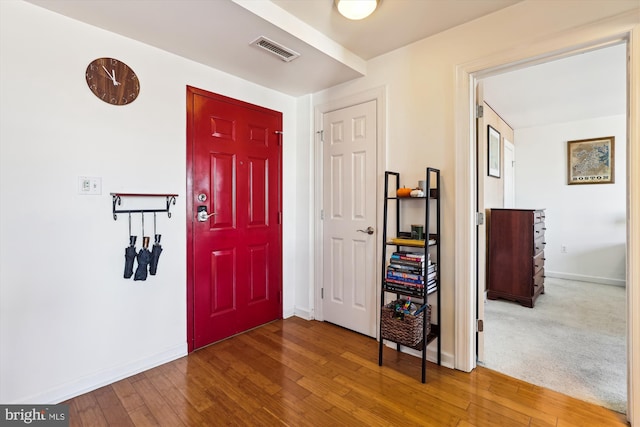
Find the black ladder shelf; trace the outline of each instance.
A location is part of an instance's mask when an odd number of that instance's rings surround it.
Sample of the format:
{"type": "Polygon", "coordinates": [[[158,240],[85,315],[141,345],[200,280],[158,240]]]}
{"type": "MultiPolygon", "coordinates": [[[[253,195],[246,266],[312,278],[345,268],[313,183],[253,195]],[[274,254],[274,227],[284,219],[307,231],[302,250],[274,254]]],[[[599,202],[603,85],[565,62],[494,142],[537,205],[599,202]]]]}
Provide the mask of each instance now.
{"type": "MultiPolygon", "coordinates": [[[[400,188],[400,172],[385,171],[384,217],[382,237],[383,241],[382,256],[381,291],[381,305],[379,355],[379,366],[383,364],[384,341],[395,342],[397,351],[403,346],[421,351],[422,365],[422,383],[426,383],[426,359],[427,347],[432,341],[437,340],[437,364],[441,365],[440,313],[441,303],[441,262],[440,199],[441,191],[440,170],[428,166],[426,170],[424,195],[420,197],[398,197],[397,193],[400,188]],[[420,340],[416,346],[402,343],[392,334],[383,335],[383,315],[390,312],[386,307],[388,294],[393,294],[397,300],[403,297],[411,298],[411,303],[418,299],[420,304],[428,306],[430,295],[435,294],[437,311],[436,319],[430,318],[430,306],[424,312],[420,340]],[[424,269],[422,273],[422,286],[387,282],[387,269],[390,263],[391,254],[387,252],[387,247],[395,247],[395,251],[413,251],[424,254],[424,269]],[[401,205],[415,209],[420,208],[424,209],[424,241],[416,241],[406,229],[408,218],[400,216],[405,212],[401,205]],[[435,278],[429,279],[429,264],[434,264],[435,278]],[[390,188],[390,179],[395,181],[395,188],[390,188]]],[[[394,324],[403,324],[401,321],[394,324]]]]}

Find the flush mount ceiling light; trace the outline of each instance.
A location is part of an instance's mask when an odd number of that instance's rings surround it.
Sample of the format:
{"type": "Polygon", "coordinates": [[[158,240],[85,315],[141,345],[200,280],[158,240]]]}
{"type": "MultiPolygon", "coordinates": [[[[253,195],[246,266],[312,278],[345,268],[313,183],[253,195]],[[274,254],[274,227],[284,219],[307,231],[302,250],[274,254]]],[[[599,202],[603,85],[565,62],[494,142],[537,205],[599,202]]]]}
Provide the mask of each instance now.
{"type": "Polygon", "coordinates": [[[345,17],[352,20],[359,20],[365,18],[374,12],[378,4],[378,0],[334,0],[338,11],[345,17]]]}

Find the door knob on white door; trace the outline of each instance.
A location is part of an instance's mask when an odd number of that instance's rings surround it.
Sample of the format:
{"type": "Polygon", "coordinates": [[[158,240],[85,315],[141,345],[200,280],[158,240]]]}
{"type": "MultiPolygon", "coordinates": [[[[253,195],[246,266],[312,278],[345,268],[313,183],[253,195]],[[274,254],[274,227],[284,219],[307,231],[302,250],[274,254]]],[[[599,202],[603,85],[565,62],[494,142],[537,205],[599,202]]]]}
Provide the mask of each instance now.
{"type": "Polygon", "coordinates": [[[370,235],[374,234],[374,230],[373,227],[369,226],[366,230],[362,230],[358,229],[357,231],[359,232],[366,233],[370,235]]]}

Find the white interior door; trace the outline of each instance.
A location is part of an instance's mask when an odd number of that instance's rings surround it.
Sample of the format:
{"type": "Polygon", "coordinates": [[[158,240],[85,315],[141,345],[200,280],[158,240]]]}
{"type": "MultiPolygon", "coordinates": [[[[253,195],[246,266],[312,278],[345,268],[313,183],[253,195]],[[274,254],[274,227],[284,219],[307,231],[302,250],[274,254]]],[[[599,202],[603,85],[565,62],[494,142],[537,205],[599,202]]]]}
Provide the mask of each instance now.
{"type": "Polygon", "coordinates": [[[324,113],[322,126],[323,134],[323,264],[322,309],[324,320],[372,337],[376,336],[376,245],[376,145],[376,100],[324,113]],[[370,226],[373,234],[366,233],[370,226]]]}
{"type": "Polygon", "coordinates": [[[505,138],[503,141],[504,155],[503,174],[504,196],[504,208],[515,208],[515,148],[514,144],[505,138]]]}

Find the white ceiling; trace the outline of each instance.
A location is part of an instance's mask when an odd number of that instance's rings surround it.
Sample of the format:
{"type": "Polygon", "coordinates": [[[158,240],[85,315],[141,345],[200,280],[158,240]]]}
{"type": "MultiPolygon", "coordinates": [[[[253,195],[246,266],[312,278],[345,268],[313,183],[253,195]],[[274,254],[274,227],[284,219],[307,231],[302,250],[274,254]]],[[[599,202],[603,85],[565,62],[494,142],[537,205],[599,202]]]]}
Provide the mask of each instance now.
{"type": "Polygon", "coordinates": [[[626,44],[619,44],[600,49],[482,79],[485,101],[514,129],[617,115],[626,114],[626,44]]]}
{"type": "MultiPolygon", "coordinates": [[[[126,3],[126,13],[111,0],[26,0],[32,3],[69,17],[134,39],[278,91],[295,96],[311,93],[366,75],[367,60],[432,35],[515,4],[521,0],[382,0],[373,15],[363,21],[349,21],[338,14],[333,0],[131,0],[126,3]],[[299,58],[288,63],[248,44],[259,36],[264,36],[301,54],[299,58]]],[[[605,58],[589,60],[589,54],[583,54],[584,61],[568,62],[557,72],[551,72],[543,65],[486,79],[485,95],[504,118],[514,126],[530,126],[534,119],[526,110],[544,109],[550,113],[550,102],[558,110],[553,117],[558,120],[562,111],[578,112],[591,105],[591,111],[609,104],[600,100],[620,91],[620,84],[588,83],[587,78],[602,81],[613,75],[620,75],[619,69],[612,69],[610,64],[618,62],[605,58]],[[568,78],[551,84],[551,77],[559,74],[568,78]],[[564,100],[573,100],[571,105],[562,107],[564,100]],[[537,74],[536,69],[547,70],[546,74],[537,74]],[[539,101],[543,107],[535,107],[539,101]]],[[[537,115],[534,121],[546,120],[537,115]]]]}
{"type": "Polygon", "coordinates": [[[341,16],[333,5],[335,0],[270,0],[275,4],[326,35],[363,59],[367,60],[438,33],[515,4],[520,0],[381,0],[377,9],[370,17],[359,21],[351,21],[341,16]]]}

